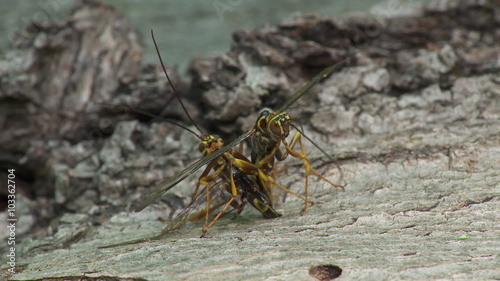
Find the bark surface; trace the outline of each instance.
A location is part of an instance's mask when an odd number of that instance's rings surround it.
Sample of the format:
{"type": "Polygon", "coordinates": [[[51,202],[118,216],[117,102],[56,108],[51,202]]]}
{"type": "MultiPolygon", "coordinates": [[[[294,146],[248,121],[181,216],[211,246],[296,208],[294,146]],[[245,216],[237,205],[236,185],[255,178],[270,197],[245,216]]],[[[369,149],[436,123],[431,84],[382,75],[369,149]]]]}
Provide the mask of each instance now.
{"type": "MultiPolygon", "coordinates": [[[[133,111],[129,107],[182,122],[187,120],[158,65],[140,66],[142,47],[130,23],[110,6],[90,1],[80,1],[64,22],[27,26],[17,51],[2,58],[0,100],[0,167],[17,170],[17,274],[0,273],[11,280],[304,280],[328,280],[330,273],[314,266],[331,265],[341,269],[341,280],[447,279],[483,280],[500,278],[500,94],[500,7],[496,1],[462,0],[411,8],[392,14],[389,6],[380,6],[371,14],[354,14],[328,19],[314,14],[299,14],[278,24],[251,31],[235,31],[232,50],[222,56],[193,59],[187,77],[179,76],[169,67],[173,81],[193,117],[205,132],[217,133],[230,140],[251,128],[262,108],[279,108],[293,92],[324,68],[338,62],[353,52],[359,52],[341,68],[288,110],[304,132],[334,158],[328,159],[306,140],[302,141],[314,168],[331,181],[347,186],[343,192],[310,175],[309,197],[316,204],[300,215],[303,202],[294,196],[277,192],[277,209],[284,216],[267,221],[249,206],[235,219],[232,213],[221,218],[210,230],[208,239],[200,239],[202,221],[191,223],[161,240],[104,249],[98,247],[154,236],[166,225],[156,217],[173,218],[188,202],[197,180],[196,174],[186,179],[154,204],[139,213],[131,212],[158,181],[174,175],[199,158],[197,137],[170,123],[133,111]]],[[[287,157],[277,181],[299,194],[304,194],[304,169],[300,160],[287,157]]],[[[8,249],[0,249],[3,258],[8,249]]]]}

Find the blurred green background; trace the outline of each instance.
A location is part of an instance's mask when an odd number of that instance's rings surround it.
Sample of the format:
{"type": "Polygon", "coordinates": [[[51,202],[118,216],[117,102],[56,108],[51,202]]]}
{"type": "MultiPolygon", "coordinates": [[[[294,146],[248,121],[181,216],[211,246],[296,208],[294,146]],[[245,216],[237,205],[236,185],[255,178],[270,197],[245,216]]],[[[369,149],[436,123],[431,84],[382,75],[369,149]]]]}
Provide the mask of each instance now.
{"type": "MultiPolygon", "coordinates": [[[[376,0],[348,1],[343,0],[339,1],[327,0],[305,1],[296,0],[284,1],[252,0],[190,0],[186,1],[172,0],[148,0],[144,1],[130,0],[103,0],[117,8],[129,18],[144,37],[143,40],[148,47],[143,59],[143,63],[157,63],[158,59],[152,48],[152,44],[149,34],[149,29],[154,29],[157,40],[165,62],[170,65],[178,65],[181,72],[185,71],[190,60],[196,56],[206,56],[225,52],[230,48],[232,31],[239,29],[255,29],[267,23],[276,23],[297,12],[315,12],[325,16],[340,15],[349,12],[369,12],[372,7],[378,4],[378,9],[389,15],[398,13],[409,4],[418,4],[423,0],[392,0],[388,1],[376,0]]],[[[26,22],[33,21],[55,20],[66,13],[72,5],[73,0],[0,0],[0,37],[0,53],[12,48],[12,40],[17,32],[26,22]]]]}

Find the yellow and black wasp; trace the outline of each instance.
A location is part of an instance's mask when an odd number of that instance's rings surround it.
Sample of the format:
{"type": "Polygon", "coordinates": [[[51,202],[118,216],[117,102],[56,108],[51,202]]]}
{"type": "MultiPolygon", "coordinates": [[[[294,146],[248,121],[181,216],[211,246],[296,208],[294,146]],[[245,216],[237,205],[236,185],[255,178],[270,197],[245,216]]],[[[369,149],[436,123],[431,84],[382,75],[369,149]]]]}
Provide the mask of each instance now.
{"type": "MultiPolygon", "coordinates": [[[[274,112],[264,110],[260,115],[253,129],[238,137],[230,143],[223,146],[222,139],[214,135],[201,135],[200,149],[204,157],[192,164],[176,175],[161,182],[140,204],[135,210],[137,212],[141,211],[180,182],[191,175],[202,167],[207,165],[199,180],[191,203],[155,238],[159,239],[169,232],[182,226],[187,220],[205,215],[222,206],[221,210],[211,222],[207,219],[202,231],[202,237],[221,215],[231,206],[241,211],[247,199],[266,218],[274,218],[281,215],[274,210],[271,195],[271,183],[303,199],[306,205],[303,210],[305,210],[309,202],[307,198],[308,177],[311,172],[335,187],[344,187],[329,181],[311,167],[302,144],[300,131],[296,132],[289,145],[286,140],[293,125],[291,117],[284,111],[292,105],[313,87],[339,68],[348,58],[324,70],[296,92],[284,105],[274,112]],[[278,184],[270,174],[274,167],[274,160],[282,161],[289,155],[302,159],[306,170],[306,179],[305,198],[278,184]],[[233,149],[237,145],[250,138],[252,153],[252,162],[241,153],[233,149]],[[209,207],[224,190],[232,195],[227,201],[213,207],[209,207]],[[205,210],[190,216],[190,212],[205,201],[205,210]],[[301,147],[301,153],[293,149],[297,142],[301,147]],[[285,153],[279,148],[282,143],[285,148],[285,153]],[[206,186],[199,192],[200,185],[206,186]]],[[[171,82],[167,74],[167,79],[171,82]]]]}
{"type": "MultiPolygon", "coordinates": [[[[208,164],[199,178],[191,201],[156,238],[161,238],[166,234],[184,225],[186,221],[198,219],[202,216],[206,216],[206,222],[202,231],[202,238],[208,230],[227,209],[231,206],[241,212],[247,201],[260,212],[267,219],[282,216],[274,210],[271,199],[267,196],[268,187],[264,186],[265,182],[258,180],[258,168],[240,152],[233,149],[227,149],[222,154],[217,153],[223,146],[223,141],[219,136],[204,134],[199,135],[189,130],[200,139],[199,150],[205,158],[186,169],[177,176],[160,183],[156,189],[144,199],[142,203],[136,208],[137,213],[149,205],[176,184],[202,166],[208,164]],[[224,191],[231,195],[225,201],[214,206],[209,207],[224,191]],[[208,214],[221,207],[218,214],[209,223],[208,214]],[[192,211],[205,202],[203,210],[190,216],[192,211]],[[199,188],[201,185],[205,186],[200,192],[199,188]],[[217,156],[211,158],[216,152],[217,156]]],[[[184,106],[181,99],[177,96],[177,92],[166,71],[152,31],[152,36],[163,70],[172,89],[192,123],[199,129],[192,120],[184,106]]]]}
{"type": "MultiPolygon", "coordinates": [[[[294,125],[291,115],[285,111],[305,94],[313,87],[327,77],[334,71],[340,68],[341,64],[354,55],[351,55],[342,61],[325,69],[316,76],[307,84],[302,87],[289,98],[280,108],[275,111],[265,110],[261,112],[254,126],[252,135],[249,138],[251,149],[251,160],[259,168],[260,174],[258,180],[268,182],[262,186],[270,186],[275,185],[288,192],[304,200],[305,204],[302,213],[306,210],[308,204],[313,204],[308,199],[308,178],[311,172],[334,187],[345,189],[344,186],[333,183],[321,175],[319,172],[312,168],[308,159],[302,142],[301,133],[294,125]],[[305,170],[305,193],[303,197],[276,183],[271,174],[274,168],[275,160],[282,161],[286,159],[288,155],[297,158],[302,159],[305,170]],[[297,129],[289,145],[287,139],[292,128],[297,129]],[[293,150],[297,143],[299,144],[301,151],[293,150]],[[280,148],[281,143],[284,147],[284,152],[280,148]]],[[[319,149],[328,156],[323,150],[316,146],[319,149]]],[[[272,196],[268,192],[268,197],[272,198],[272,196]]]]}

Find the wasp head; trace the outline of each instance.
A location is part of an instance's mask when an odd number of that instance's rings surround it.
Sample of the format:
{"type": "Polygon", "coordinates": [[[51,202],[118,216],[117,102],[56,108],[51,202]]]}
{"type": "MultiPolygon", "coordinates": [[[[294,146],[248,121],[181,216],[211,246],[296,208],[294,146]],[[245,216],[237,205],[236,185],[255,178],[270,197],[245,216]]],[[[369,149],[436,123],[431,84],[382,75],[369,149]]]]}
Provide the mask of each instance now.
{"type": "Polygon", "coordinates": [[[199,150],[204,156],[208,155],[221,148],[224,144],[223,140],[217,135],[204,135],[200,144],[199,145],[199,150]]]}
{"type": "Polygon", "coordinates": [[[272,136],[276,140],[280,140],[288,136],[292,126],[292,120],[291,116],[287,113],[283,112],[276,114],[268,110],[261,111],[261,113],[257,121],[256,126],[257,130],[263,133],[263,134],[272,136]]]}

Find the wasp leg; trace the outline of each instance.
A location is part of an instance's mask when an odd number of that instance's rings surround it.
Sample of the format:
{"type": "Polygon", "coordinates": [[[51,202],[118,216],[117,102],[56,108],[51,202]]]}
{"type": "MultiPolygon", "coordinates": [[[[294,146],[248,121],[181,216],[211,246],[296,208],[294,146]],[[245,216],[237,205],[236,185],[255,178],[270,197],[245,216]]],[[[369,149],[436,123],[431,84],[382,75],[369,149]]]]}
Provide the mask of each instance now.
{"type": "Polygon", "coordinates": [[[275,181],[271,176],[259,169],[259,177],[260,177],[264,180],[271,183],[271,184],[275,185],[281,189],[301,199],[305,202],[305,204],[309,203],[310,204],[315,204],[306,198],[294,192],[280,184],[275,181]]]}
{"type": "MultiPolygon", "coordinates": [[[[223,166],[210,175],[208,175],[212,169],[215,164],[217,164],[217,161],[212,161],[205,169],[198,179],[198,181],[194,191],[191,197],[191,201],[188,205],[192,204],[197,196],[200,185],[208,186],[211,182],[215,181],[222,170],[223,166]]],[[[200,213],[202,213],[204,217],[207,211],[210,213],[214,210],[205,210],[204,210],[190,216],[187,220],[192,221],[198,220],[201,218],[200,213]]],[[[161,217],[157,217],[160,222],[172,222],[172,219],[165,219],[161,217]]],[[[174,230],[180,228],[180,226],[175,228],[171,230],[174,230]]],[[[209,192],[207,188],[207,193],[209,192]]]]}
{"type": "Polygon", "coordinates": [[[211,182],[215,180],[222,171],[223,170],[223,166],[219,167],[212,175],[208,175],[215,165],[218,164],[216,160],[212,160],[207,166],[203,172],[198,179],[198,181],[192,196],[191,201],[192,202],[195,198],[198,193],[198,192],[200,185],[204,185],[206,186],[211,182]]]}
{"type": "Polygon", "coordinates": [[[240,142],[238,148],[238,150],[239,154],[243,154],[243,146],[244,142],[240,142]]]}
{"type": "MultiPolygon", "coordinates": [[[[284,140],[283,143],[287,152],[292,156],[303,160],[303,164],[305,168],[305,197],[307,201],[308,195],[308,183],[309,183],[308,179],[311,172],[320,178],[334,187],[344,189],[344,186],[335,184],[324,177],[317,171],[311,167],[310,163],[306,155],[305,149],[302,141],[300,132],[296,132],[289,146],[284,140]],[[298,142],[301,150],[301,154],[293,149],[297,143],[298,142]]],[[[302,213],[306,211],[307,207],[307,203],[306,203],[304,207],[301,212],[302,213]]]]}
{"type": "MultiPolygon", "coordinates": [[[[272,171],[270,174],[270,176],[275,182],[277,178],[279,173],[281,173],[287,170],[288,168],[285,163],[284,168],[279,168],[279,163],[281,162],[276,162],[272,171]]],[[[274,199],[277,199],[277,196],[274,192],[272,188],[270,190],[270,196],[273,200],[274,202],[274,199]]]]}
{"type": "MultiPolygon", "coordinates": [[[[203,209],[196,213],[191,215],[188,219],[188,221],[196,221],[206,216],[207,212],[206,208],[203,209]]],[[[222,206],[222,205],[226,204],[226,202],[222,202],[208,209],[208,214],[212,213],[215,210],[222,206]]]]}
{"type": "Polygon", "coordinates": [[[161,222],[170,222],[174,220],[171,219],[165,219],[161,217],[158,217],[157,220],[161,222]]]}
{"type": "Polygon", "coordinates": [[[227,209],[231,204],[234,201],[235,197],[231,197],[225,204],[224,206],[214,219],[207,225],[207,222],[202,229],[202,233],[200,237],[201,238],[205,238],[205,236],[208,231],[213,225],[222,215],[227,209]]]}
{"type": "Polygon", "coordinates": [[[228,173],[230,174],[230,185],[232,197],[230,198],[224,206],[213,220],[207,225],[208,219],[208,213],[207,216],[207,220],[202,230],[202,234],[200,238],[206,237],[205,236],[208,231],[212,226],[220,217],[227,209],[232,203],[235,199],[238,194],[232,171],[233,165],[233,161],[229,161],[230,169],[228,170],[232,172],[228,173]]]}
{"type": "Polygon", "coordinates": [[[221,206],[215,206],[209,209],[204,206],[201,211],[195,214],[190,215],[191,211],[203,203],[207,205],[211,205],[215,199],[222,193],[223,189],[222,185],[223,181],[221,180],[211,182],[208,186],[204,186],[207,191],[208,189],[210,201],[206,201],[207,197],[204,190],[198,194],[193,202],[192,202],[177,215],[172,222],[163,229],[158,236],[153,239],[162,239],[166,235],[172,231],[178,229],[184,225],[187,221],[192,220],[196,220],[204,216],[205,216],[206,212],[211,212],[221,206]]]}
{"type": "MultiPolygon", "coordinates": [[[[265,168],[263,168],[267,161],[272,158],[270,156],[274,157],[274,154],[270,154],[263,158],[259,163],[255,164],[247,163],[245,162],[241,163],[241,168],[245,173],[250,174],[255,174],[263,181],[265,186],[270,186],[274,185],[287,192],[303,200],[307,204],[315,204],[302,196],[294,192],[280,184],[275,181],[275,180],[268,172],[265,168]]],[[[292,150],[295,154],[299,154],[292,150]]],[[[269,195],[271,193],[267,190],[269,195]]]]}

